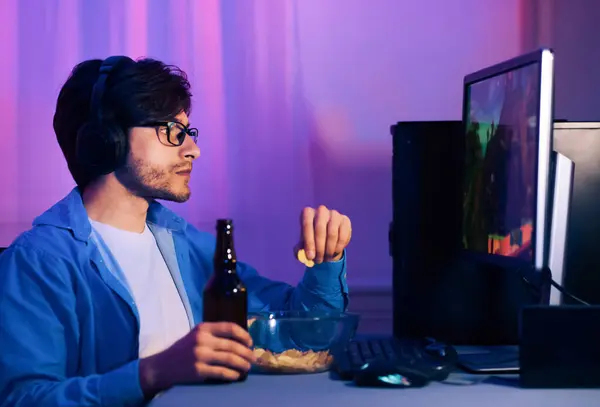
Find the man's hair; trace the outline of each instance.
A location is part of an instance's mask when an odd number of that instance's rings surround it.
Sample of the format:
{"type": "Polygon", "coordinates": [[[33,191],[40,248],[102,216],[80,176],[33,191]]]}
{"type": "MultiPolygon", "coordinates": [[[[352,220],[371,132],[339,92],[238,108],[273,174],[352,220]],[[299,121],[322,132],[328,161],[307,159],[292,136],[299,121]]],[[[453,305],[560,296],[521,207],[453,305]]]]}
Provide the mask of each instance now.
{"type": "MultiPolygon", "coordinates": [[[[109,120],[121,130],[127,138],[129,128],[145,123],[174,120],[176,116],[182,112],[189,114],[191,107],[191,97],[190,86],[186,74],[178,68],[153,59],[141,59],[137,61],[127,60],[120,63],[111,71],[106,81],[104,95],[100,104],[102,111],[102,120],[109,120]]],[[[70,171],[76,183],[81,190],[101,175],[78,159],[77,150],[77,137],[79,129],[87,122],[92,119],[90,115],[90,101],[93,88],[99,76],[99,71],[103,61],[96,59],[82,62],[75,66],[59,93],[53,123],[58,142],[67,162],[70,171]]]]}

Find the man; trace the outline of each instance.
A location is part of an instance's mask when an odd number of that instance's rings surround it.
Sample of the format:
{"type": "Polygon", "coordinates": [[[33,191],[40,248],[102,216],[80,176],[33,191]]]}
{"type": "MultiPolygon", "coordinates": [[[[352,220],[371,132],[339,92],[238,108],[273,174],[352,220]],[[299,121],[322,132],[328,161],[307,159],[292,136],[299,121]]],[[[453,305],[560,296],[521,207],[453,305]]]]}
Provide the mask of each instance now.
{"type": "MultiPolygon", "coordinates": [[[[33,228],[18,237],[0,257],[0,406],[136,406],[176,384],[195,383],[208,379],[236,380],[254,362],[249,334],[237,325],[226,323],[202,323],[202,289],[212,271],[212,256],[215,246],[214,237],[198,230],[154,200],[186,201],[190,197],[189,180],[193,162],[199,155],[196,130],[189,126],[190,86],[183,72],[157,61],[112,57],[104,61],[88,60],[76,66],[58,96],[53,129],[78,187],[34,221],[33,228]]],[[[317,209],[305,208],[301,216],[301,237],[299,245],[316,264],[308,269],[297,287],[268,280],[244,263],[237,266],[248,290],[250,311],[297,309],[345,310],[347,303],[344,250],[350,239],[350,219],[322,206],[317,209]]]]}

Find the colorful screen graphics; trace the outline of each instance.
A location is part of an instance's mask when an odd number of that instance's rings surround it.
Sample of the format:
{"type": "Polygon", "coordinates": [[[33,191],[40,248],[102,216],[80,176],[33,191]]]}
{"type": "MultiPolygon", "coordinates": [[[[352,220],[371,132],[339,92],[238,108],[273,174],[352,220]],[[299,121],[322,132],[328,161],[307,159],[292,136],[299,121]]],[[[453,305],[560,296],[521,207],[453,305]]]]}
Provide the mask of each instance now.
{"type": "Polygon", "coordinates": [[[539,64],[535,63],[472,84],[466,88],[466,153],[463,206],[463,244],[466,250],[519,258],[530,261],[533,257],[533,222],[535,218],[537,178],[539,92],[540,82],[539,64]]]}

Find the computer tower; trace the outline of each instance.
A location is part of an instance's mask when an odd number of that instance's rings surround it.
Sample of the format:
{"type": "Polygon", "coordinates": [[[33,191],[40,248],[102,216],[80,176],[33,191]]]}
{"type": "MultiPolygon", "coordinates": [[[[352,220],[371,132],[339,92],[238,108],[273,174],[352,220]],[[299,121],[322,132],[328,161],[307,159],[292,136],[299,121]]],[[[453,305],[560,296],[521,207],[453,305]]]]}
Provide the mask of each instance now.
{"type": "Polygon", "coordinates": [[[460,247],[461,177],[463,150],[462,122],[458,121],[433,121],[431,122],[400,122],[391,127],[393,146],[392,179],[393,218],[390,229],[390,254],[397,259],[409,253],[415,258],[433,260],[455,254],[460,247]]]}
{"type": "Polygon", "coordinates": [[[461,172],[464,144],[462,121],[429,121],[425,122],[399,122],[391,127],[393,148],[392,183],[393,217],[389,232],[390,254],[393,259],[393,307],[394,335],[399,336],[426,336],[436,332],[437,301],[434,294],[448,267],[454,260],[461,247],[460,233],[461,193],[461,172]]]}
{"type": "MultiPolygon", "coordinates": [[[[562,283],[567,290],[574,295],[590,303],[600,304],[600,245],[597,240],[600,233],[600,122],[556,122],[554,128],[554,149],[567,157],[574,162],[574,176],[567,234],[567,241],[565,259],[564,276],[554,276],[558,283],[562,283]]],[[[577,304],[571,299],[563,295],[563,303],[568,304],[577,304]]]]}
{"type": "Polygon", "coordinates": [[[464,129],[461,121],[434,121],[430,122],[400,122],[391,127],[393,143],[393,157],[392,174],[393,218],[390,228],[390,253],[393,259],[393,328],[395,336],[423,337],[428,336],[453,344],[478,345],[512,345],[518,343],[518,314],[523,305],[543,304],[548,300],[538,275],[527,270],[518,270],[488,263],[475,262],[464,257],[461,238],[464,144],[464,129]]]}

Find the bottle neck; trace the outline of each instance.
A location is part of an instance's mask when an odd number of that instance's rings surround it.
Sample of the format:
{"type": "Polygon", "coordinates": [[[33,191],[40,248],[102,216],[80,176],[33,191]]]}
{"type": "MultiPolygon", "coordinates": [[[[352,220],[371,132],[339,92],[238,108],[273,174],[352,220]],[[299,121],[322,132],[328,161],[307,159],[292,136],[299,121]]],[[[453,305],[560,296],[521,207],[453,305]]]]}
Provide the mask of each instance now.
{"type": "Polygon", "coordinates": [[[226,230],[219,230],[217,236],[216,249],[214,255],[214,268],[215,272],[229,274],[236,274],[236,269],[237,261],[234,244],[232,229],[226,230]]]}

